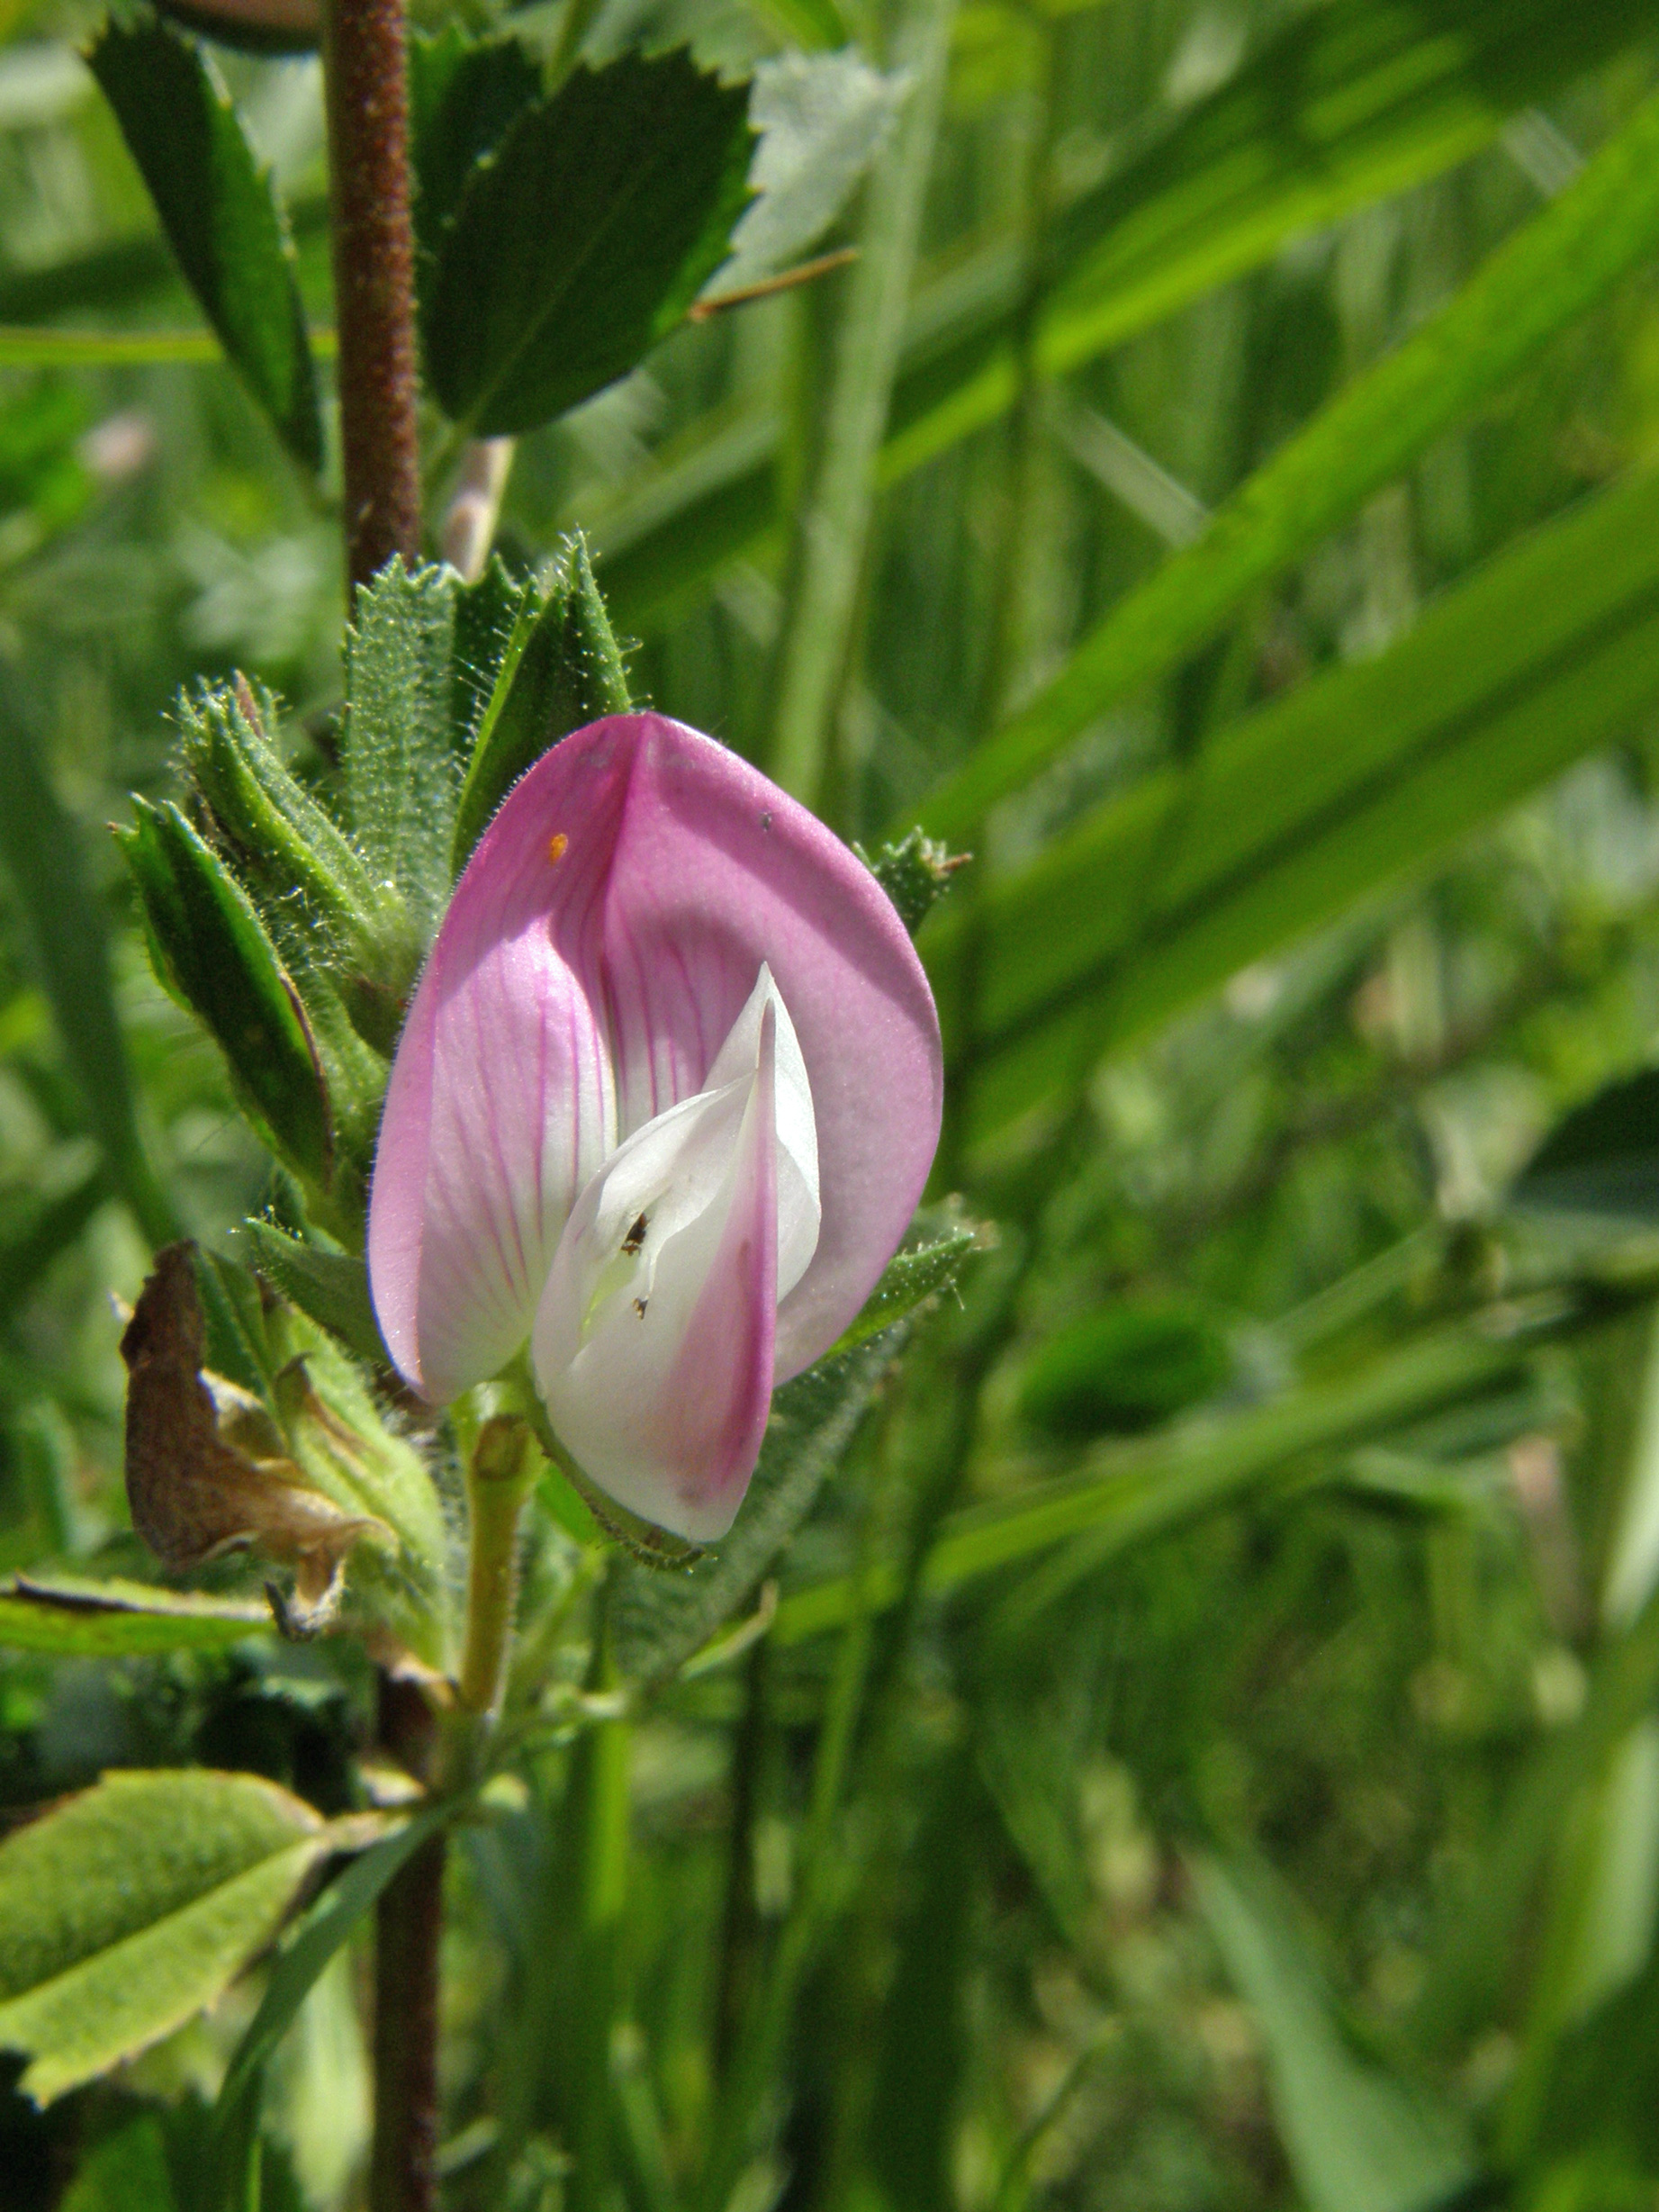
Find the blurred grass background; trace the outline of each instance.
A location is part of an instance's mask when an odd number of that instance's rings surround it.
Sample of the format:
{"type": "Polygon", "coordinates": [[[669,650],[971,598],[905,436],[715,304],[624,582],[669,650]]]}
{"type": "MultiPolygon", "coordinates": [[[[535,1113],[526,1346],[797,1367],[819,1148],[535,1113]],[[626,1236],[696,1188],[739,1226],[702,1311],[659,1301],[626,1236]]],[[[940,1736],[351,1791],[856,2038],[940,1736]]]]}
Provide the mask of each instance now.
{"type": "MultiPolygon", "coordinates": [[[[1513,1179],[1566,1111],[1651,1059],[1659,1028],[1659,230],[1654,10],[1427,0],[609,0],[587,50],[686,40],[721,68],[852,40],[912,85],[877,174],[837,234],[861,258],[805,289],[708,319],[516,455],[500,543],[526,564],[585,529],[642,696],[743,750],[867,842],[922,815],[975,855],[924,940],[951,1041],[953,1105],[937,1185],[982,1232],[960,1301],[929,1323],[785,1565],[774,1632],[590,1753],[551,1755],[521,1810],[456,1855],[449,1955],[448,2189],[455,2206],[573,2203],[592,1958],[575,1932],[582,1804],[625,1785],[627,1846],[606,2006],[615,2202],[633,2212],[1418,2212],[1455,2204],[1618,2212],[1659,2203],[1659,1142],[1588,1216],[1518,1209],[1513,1179]],[[1537,333],[1465,316],[1411,394],[1366,384],[1519,247],[1537,333]],[[744,2067],[773,2147],[704,2198],[733,2082],[744,2067]],[[1626,147],[1630,237],[1590,269],[1611,216],[1569,230],[1573,194],[1626,147]],[[1305,452],[1294,497],[1238,492],[1305,452]],[[1228,528],[1240,564],[1224,591],[1202,564],[1228,528]]],[[[194,673],[247,668],[285,695],[300,758],[322,757],[338,689],[338,538],[202,334],[73,42],[92,20],[50,5],[9,10],[0,103],[0,1566],[140,1564],[121,1498],[118,1311],[169,1233],[220,1238],[266,1188],[213,1050],[153,982],[104,825],[168,782],[169,701],[194,673]]],[[[0,1797],[21,1807],[116,1765],[201,1759],[266,1770],[327,1803],[362,1732],[365,1689],[332,1655],[256,1645],[230,1658],[68,1664],[0,1654],[0,1797]]],[[[0,2205],[115,2205],[92,2150],[135,2114],[185,2130],[239,2024],[216,2018],[44,2116],[0,2101],[0,2205]]],[[[285,2053],[267,2202],[356,2203],[367,2087],[354,1981],[326,1979],[285,2053]]],[[[228,59],[224,69],[290,195],[312,319],[329,322],[316,66],[228,59]]]]}

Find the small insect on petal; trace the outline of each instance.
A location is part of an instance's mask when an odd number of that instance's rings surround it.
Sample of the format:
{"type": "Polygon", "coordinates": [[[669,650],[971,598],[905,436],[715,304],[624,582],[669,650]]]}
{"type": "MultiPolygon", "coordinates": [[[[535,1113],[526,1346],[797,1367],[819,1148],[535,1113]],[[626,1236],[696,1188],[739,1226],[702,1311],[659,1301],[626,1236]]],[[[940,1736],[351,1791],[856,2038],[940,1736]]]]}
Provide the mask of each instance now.
{"type": "Polygon", "coordinates": [[[566,834],[558,831],[550,837],[547,848],[548,862],[555,865],[562,861],[569,847],[569,839],[566,834]]]}

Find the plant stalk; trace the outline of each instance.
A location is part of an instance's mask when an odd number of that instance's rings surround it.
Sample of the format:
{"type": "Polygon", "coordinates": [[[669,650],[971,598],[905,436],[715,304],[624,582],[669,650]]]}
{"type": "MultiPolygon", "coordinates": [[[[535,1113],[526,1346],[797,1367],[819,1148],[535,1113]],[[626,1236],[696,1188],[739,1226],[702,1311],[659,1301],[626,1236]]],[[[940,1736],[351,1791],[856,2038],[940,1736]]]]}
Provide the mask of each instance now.
{"type": "Polygon", "coordinates": [[[325,60],[347,582],[353,592],[397,554],[411,564],[419,555],[421,519],[404,20],[402,0],[334,0],[326,11],[325,60]]]}
{"type": "MultiPolygon", "coordinates": [[[[374,2038],[374,2122],[368,2188],[370,2212],[434,2212],[437,2201],[436,2160],[438,2128],[437,2078],[439,1967],[446,1838],[441,1829],[418,1849],[381,1895],[376,1910],[374,2038]]],[[[380,1686],[380,1736],[384,1747],[418,1773],[430,1758],[433,1718],[421,1692],[411,1684],[383,1676],[380,1686]]]]}
{"type": "MultiPolygon", "coordinates": [[[[338,357],[338,374],[348,599],[395,555],[412,564],[420,551],[421,513],[403,0],[329,0],[324,10],[324,61],[338,357]]],[[[388,1886],[377,1905],[374,2036],[374,2123],[369,2190],[370,2212],[434,2212],[437,2201],[438,1985],[445,1843],[441,1832],[419,1848],[388,1886]]],[[[384,1747],[421,1779],[431,1762],[434,1730],[430,1709],[416,1686],[383,1676],[380,1687],[380,1737],[384,1747]]]]}

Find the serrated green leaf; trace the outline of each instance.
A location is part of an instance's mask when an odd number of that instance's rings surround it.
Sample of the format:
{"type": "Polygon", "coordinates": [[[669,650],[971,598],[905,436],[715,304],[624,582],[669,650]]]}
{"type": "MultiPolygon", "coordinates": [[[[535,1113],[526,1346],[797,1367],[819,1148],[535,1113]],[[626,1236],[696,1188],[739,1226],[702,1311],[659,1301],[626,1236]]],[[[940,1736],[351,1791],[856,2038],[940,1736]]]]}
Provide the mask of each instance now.
{"type": "Polygon", "coordinates": [[[890,1327],[952,1283],[976,1241],[973,1231],[960,1228],[934,1241],[898,1253],[888,1264],[870,1299],[834,1347],[836,1353],[848,1351],[890,1327]]]}
{"type": "Polygon", "coordinates": [[[560,737],[607,715],[626,713],[631,703],[622,659],[582,542],[578,539],[537,619],[517,653],[507,655],[484,715],[456,809],[452,867],[457,876],[510,786],[560,737]]]}
{"type": "Polygon", "coordinates": [[[42,1577],[17,1575],[0,1586],[0,1647],[81,1657],[117,1657],[170,1651],[224,1649],[271,1627],[269,1609],[261,1603],[217,1599],[116,1579],[99,1581],[58,1575],[42,1577]]]}
{"type": "Polygon", "coordinates": [[[733,232],[731,256],[710,287],[717,293],[735,291],[766,279],[798,260],[838,216],[880,148],[911,86],[901,74],[885,75],[870,68],[853,47],[816,54],[790,53],[761,62],[755,70],[749,117],[760,135],[749,177],[756,195],[733,232]]]}
{"type": "Polygon", "coordinates": [[[108,1774],[94,1787],[0,1843],[0,2044],[31,2057],[22,2087],[42,2105],[137,2053],[211,2003],[275,1932],[309,1873],[332,1846],[324,1822],[303,1801],[254,1776],[196,1770],[108,1774]]]}
{"type": "Polygon", "coordinates": [[[1506,242],[1438,316],[1336,398],[1226,502],[1203,536],[1110,613],[1032,701],[922,808],[924,825],[937,835],[962,835],[996,799],[1021,786],[1095,718],[1210,637],[1248,593],[1298,558],[1484,399],[1659,245],[1659,98],[1646,102],[1562,196],[1506,242]]]}
{"type": "Polygon", "coordinates": [[[727,252],[731,231],[745,203],[753,135],[746,118],[747,87],[726,87],[678,50],[648,59],[629,55],[597,72],[581,65],[556,92],[522,111],[489,163],[474,170],[441,244],[423,331],[431,388],[447,414],[475,435],[518,434],[539,426],[628,371],[679,321],[727,252]]]}
{"type": "Polygon", "coordinates": [[[1659,1070],[1645,1070],[1609,1085],[1566,1116],[1539,1148],[1513,1187],[1512,1198],[1522,1206],[1601,1215],[1648,1224],[1659,1218],[1659,1070]]]}
{"type": "Polygon", "coordinates": [[[86,54],[88,63],[113,109],[181,268],[231,361],[296,459],[313,473],[323,464],[323,439],[315,375],[286,227],[267,174],[260,170],[232,104],[212,65],[185,37],[153,18],[125,23],[109,20],[86,54]]]}
{"type": "Polygon", "coordinates": [[[208,1027],[223,1052],[239,1096],[271,1144],[308,1182],[326,1186],[331,1167],[332,1133],[321,1065],[305,1013],[249,898],[171,802],[159,807],[136,801],[136,824],[119,837],[140,898],[154,961],[160,979],[208,1027]]]}
{"type": "Polygon", "coordinates": [[[416,186],[412,210],[418,255],[418,281],[423,296],[428,291],[443,236],[479,163],[494,153],[514,120],[542,93],[542,71],[525,48],[513,39],[480,43],[453,23],[437,34],[415,33],[409,44],[410,152],[416,186]]]}
{"type": "MultiPolygon", "coordinates": [[[[1429,609],[1414,631],[1376,660],[1331,669],[1214,739],[1195,769],[1162,772],[1095,810],[1020,872],[982,892],[971,1123],[987,1133],[1069,1080],[1102,1052],[1145,1034],[1248,964],[1278,951],[1402,873],[1428,867],[1458,839],[1623,730],[1659,691],[1659,477],[1645,475],[1595,496],[1522,539],[1429,609]]],[[[964,1049],[953,1014],[956,967],[967,951],[966,925],[946,907],[929,934],[926,954],[944,1016],[948,1069],[964,1049]]]]}
{"type": "Polygon", "coordinates": [[[851,1350],[837,1351],[778,1391],[756,1472],[734,1528],[717,1548],[685,1568],[666,1570],[630,1561],[618,1564],[611,1613],[617,1666],[622,1679],[647,1683],[663,1680],[709,1639],[740,1607],[807,1513],[824,1477],[849,1444],[879,1382],[899,1349],[899,1332],[851,1350]]]}
{"type": "Polygon", "coordinates": [[[1265,1869],[1230,1866],[1212,1855],[1195,1855],[1187,1861],[1197,1900],[1234,1985],[1251,2008],[1265,2040],[1274,2113],[1303,2198],[1312,2212],[1428,2212],[1454,2199],[1474,2177],[1476,2159],[1463,2117],[1362,2059],[1348,2045],[1306,1940],[1265,1869]]]}
{"type": "Polygon", "coordinates": [[[235,1233],[247,1245],[249,1263],[304,1314],[362,1357],[379,1365],[388,1359],[373,1312],[365,1262],[359,1255],[333,1251],[297,1239],[267,1220],[249,1219],[235,1233]]]}
{"type": "Polygon", "coordinates": [[[450,887],[449,857],[458,781],[453,732],[456,611],[461,580],[448,568],[433,564],[409,572],[396,556],[357,596],[347,655],[347,704],[343,739],[346,798],[352,832],[371,866],[401,891],[422,942],[429,935],[447,900],[450,887]]]}

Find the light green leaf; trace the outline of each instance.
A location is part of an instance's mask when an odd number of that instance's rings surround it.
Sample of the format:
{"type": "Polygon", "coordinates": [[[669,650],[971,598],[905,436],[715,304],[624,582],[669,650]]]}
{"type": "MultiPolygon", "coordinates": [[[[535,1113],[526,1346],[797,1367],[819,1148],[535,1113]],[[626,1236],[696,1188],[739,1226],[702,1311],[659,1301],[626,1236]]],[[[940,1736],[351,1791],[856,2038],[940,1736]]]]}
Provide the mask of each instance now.
{"type": "Polygon", "coordinates": [[[116,1657],[187,1649],[221,1650],[272,1627],[270,1611],[264,1603],[209,1597],[116,1579],[99,1581],[59,1575],[42,1577],[17,1575],[0,1586],[0,1647],[85,1657],[116,1657]]]}
{"type": "Polygon", "coordinates": [[[260,169],[228,94],[212,65],[186,38],[151,17],[125,24],[108,20],[86,55],[147,185],[179,266],[236,367],[294,457],[313,473],[323,464],[323,438],[314,372],[286,225],[267,175],[260,169]]]}
{"type": "Polygon", "coordinates": [[[910,87],[902,75],[883,76],[850,47],[827,54],[789,53],[762,62],[756,68],[748,114],[760,137],[749,176],[756,196],[732,233],[732,253],[708,288],[716,294],[739,290],[775,275],[800,258],[840,213],[869,165],[875,158],[910,87]]]}
{"type": "Polygon", "coordinates": [[[649,59],[629,55],[597,72],[580,66],[555,94],[521,111],[489,163],[474,169],[440,246],[425,321],[426,363],[433,391],[447,413],[476,435],[517,434],[537,427],[627,372],[677,323],[726,254],[732,229],[745,203],[753,136],[746,119],[747,86],[726,87],[676,50],[649,59]]]}
{"type": "Polygon", "coordinates": [[[853,1350],[835,1352],[777,1392],[757,1470],[734,1527],[718,1548],[685,1568],[663,1569],[631,1560],[616,1567],[611,1615],[618,1669],[623,1679],[649,1683],[667,1678],[735,1614],[809,1511],[821,1482],[848,1445],[879,1380],[899,1348],[903,1332],[896,1331],[853,1350]]]}
{"type": "MultiPolygon", "coordinates": [[[[984,1135],[1080,1075],[1097,1056],[1168,1020],[1239,969],[1280,950],[1404,873],[1430,866],[1453,844],[1586,754],[1618,737],[1659,691],[1659,476],[1645,475],[1598,495],[1522,539],[1429,609],[1416,629],[1378,659],[1331,669],[1218,736],[1193,769],[1163,771],[1094,811],[1024,869],[980,894],[971,1127],[984,1135]]],[[[924,940],[947,1033],[947,1064],[961,1075],[964,1043],[953,1010],[969,916],[947,906],[924,940]]]]}
{"type": "Polygon", "coordinates": [[[1122,602],[1082,641],[1058,676],[923,808],[924,825],[942,835],[962,835],[989,805],[1026,781],[1097,717],[1210,637],[1250,591],[1302,556],[1455,423],[1463,420],[1659,245],[1659,98],[1645,104],[1564,194],[1502,246],[1438,316],[1336,398],[1224,504],[1203,537],[1122,602]]]}
{"type": "Polygon", "coordinates": [[[343,741],[347,804],[355,837],[373,866],[401,890],[423,937],[431,934],[450,890],[449,856],[458,781],[452,727],[458,576],[437,564],[409,572],[396,556],[357,597],[347,655],[347,709],[343,741]]]}
{"type": "Polygon", "coordinates": [[[1197,1900],[1234,1985],[1250,2006],[1266,2042],[1273,2110],[1301,2192],[1311,2212],[1426,2212],[1450,2200],[1474,2179],[1476,2161],[1463,2118],[1361,2057],[1347,2045],[1312,1955],[1291,1910],[1263,1870],[1230,1866],[1209,1855],[1195,1855],[1187,1860],[1197,1900]]]}
{"type": "Polygon", "coordinates": [[[21,2086],[41,2105],[112,2069],[214,2001],[248,1961],[271,1939],[307,1876],[333,1846],[326,1825],[303,1801],[254,1776],[202,1770],[107,1774],[95,1787],[10,1836],[0,1847],[0,2045],[30,2056],[21,2086]]]}

